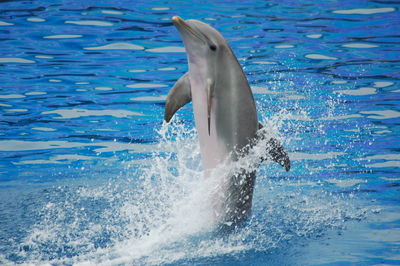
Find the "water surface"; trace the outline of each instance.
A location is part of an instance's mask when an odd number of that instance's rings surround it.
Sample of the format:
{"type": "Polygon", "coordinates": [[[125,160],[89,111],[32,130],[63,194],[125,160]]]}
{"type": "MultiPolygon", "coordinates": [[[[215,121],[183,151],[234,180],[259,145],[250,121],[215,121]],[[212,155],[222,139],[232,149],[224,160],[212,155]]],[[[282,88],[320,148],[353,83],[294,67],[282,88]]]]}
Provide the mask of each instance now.
{"type": "Polygon", "coordinates": [[[331,264],[394,265],[400,263],[400,191],[400,149],[399,145],[400,99],[399,5],[397,1],[255,1],[251,2],[203,1],[196,3],[181,1],[120,1],[116,2],[72,1],[13,1],[0,3],[0,110],[0,262],[6,264],[22,263],[45,264],[155,264],[324,265],[331,264]],[[271,134],[279,138],[290,153],[293,168],[287,173],[276,164],[265,163],[260,166],[255,190],[253,212],[246,226],[226,237],[215,236],[208,231],[207,209],[201,204],[206,188],[202,179],[199,151],[191,105],[184,107],[170,125],[163,124],[163,111],[166,95],[177,79],[188,70],[182,42],[170,19],[174,15],[204,21],[218,29],[232,46],[252,86],[260,118],[271,134]]]}

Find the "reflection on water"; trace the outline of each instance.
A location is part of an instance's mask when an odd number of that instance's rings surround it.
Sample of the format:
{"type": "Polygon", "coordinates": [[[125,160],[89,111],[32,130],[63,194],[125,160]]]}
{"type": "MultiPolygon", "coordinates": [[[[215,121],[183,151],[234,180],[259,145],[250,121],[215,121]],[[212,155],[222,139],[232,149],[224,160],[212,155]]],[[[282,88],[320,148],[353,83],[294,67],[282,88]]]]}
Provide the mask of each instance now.
{"type": "Polygon", "coordinates": [[[119,11],[111,10],[101,10],[101,13],[106,14],[119,15],[123,15],[124,13],[119,11]]]}
{"type": "Polygon", "coordinates": [[[15,25],[13,23],[9,23],[4,21],[0,21],[0,26],[8,26],[15,25]]]}
{"type": "Polygon", "coordinates": [[[130,100],[135,101],[141,102],[152,101],[165,102],[167,97],[167,95],[162,95],[158,96],[147,96],[131,98],[130,100]]]}
{"type": "Polygon", "coordinates": [[[66,35],[55,35],[45,36],[42,38],[47,39],[65,39],[76,38],[80,38],[84,36],[80,35],[68,35],[64,34],[66,35]]]}
{"type": "Polygon", "coordinates": [[[16,94],[10,94],[8,95],[0,95],[0,98],[3,99],[17,99],[26,97],[24,95],[16,94]]]}
{"type": "Polygon", "coordinates": [[[131,88],[154,88],[167,87],[167,85],[161,84],[142,83],[134,83],[136,84],[132,84],[126,85],[126,87],[131,88]]]}
{"type": "Polygon", "coordinates": [[[25,95],[30,96],[31,95],[35,96],[36,95],[44,95],[48,93],[44,92],[41,92],[37,91],[39,92],[29,92],[25,93],[25,95]]]}
{"type": "Polygon", "coordinates": [[[369,15],[374,14],[391,12],[395,11],[395,9],[391,7],[387,7],[385,8],[359,8],[343,10],[337,10],[333,11],[333,13],[340,14],[352,15],[354,14],[369,15]]]}
{"type": "Polygon", "coordinates": [[[0,143],[0,151],[35,151],[40,150],[59,149],[63,149],[87,147],[97,147],[93,151],[98,153],[107,152],[114,152],[119,151],[132,150],[138,152],[147,152],[151,151],[151,146],[149,145],[127,143],[109,142],[95,142],[83,143],[79,142],[57,141],[31,141],[9,140],[5,141],[3,139],[0,143]]]}
{"type": "Polygon", "coordinates": [[[379,46],[377,45],[370,44],[364,43],[350,43],[342,45],[343,47],[352,48],[375,48],[379,46]]]}
{"type": "Polygon", "coordinates": [[[147,52],[158,53],[181,53],[185,52],[185,51],[184,47],[174,46],[169,46],[167,47],[162,47],[156,48],[146,49],[147,52]]]}
{"type": "Polygon", "coordinates": [[[42,22],[47,21],[45,19],[36,17],[30,17],[26,19],[27,21],[34,22],[42,22]]]}
{"type": "Polygon", "coordinates": [[[121,42],[122,43],[114,43],[101,46],[93,47],[86,47],[83,49],[90,50],[143,50],[144,48],[144,47],[137,45],[129,43],[125,43],[121,42]]]}
{"type": "Polygon", "coordinates": [[[306,58],[320,60],[336,60],[339,58],[324,55],[320,54],[309,54],[305,55],[306,58]]]}
{"type": "Polygon", "coordinates": [[[309,34],[307,35],[306,36],[306,37],[314,39],[317,39],[322,37],[322,34],[309,34]]]}
{"type": "Polygon", "coordinates": [[[376,264],[398,264],[399,192],[399,66],[398,33],[399,3],[395,1],[308,1],[303,3],[286,1],[214,2],[193,3],[148,1],[104,3],[71,1],[61,3],[8,1],[0,4],[0,80],[0,228],[0,263],[57,264],[87,263],[92,264],[192,264],[273,264],[278,265],[339,263],[376,264]],[[202,182],[200,161],[191,105],[185,106],[169,126],[162,125],[164,104],[169,90],[180,76],[187,71],[187,60],[183,44],[170,19],[174,15],[205,21],[221,31],[231,45],[250,82],[262,123],[287,146],[293,163],[292,171],[285,173],[276,165],[264,163],[260,166],[255,192],[253,213],[246,227],[225,239],[199,233],[207,222],[197,201],[207,192],[202,182]]]}
{"type": "Polygon", "coordinates": [[[143,116],[144,114],[139,113],[126,110],[97,110],[77,109],[60,109],[51,111],[43,112],[41,113],[44,114],[57,114],[62,117],[56,117],[56,119],[65,119],[78,118],[88,116],[111,116],[119,118],[123,118],[131,116],[143,116]]]}
{"type": "Polygon", "coordinates": [[[365,87],[363,88],[348,90],[341,90],[335,91],[342,94],[351,95],[360,95],[358,96],[367,95],[376,94],[376,89],[374,88],[365,87]]]}
{"type": "Polygon", "coordinates": [[[113,23],[103,21],[91,20],[83,20],[79,21],[65,21],[65,23],[70,24],[81,25],[98,26],[113,26],[113,23]]]}
{"type": "Polygon", "coordinates": [[[35,63],[35,61],[21,58],[13,57],[2,57],[4,58],[0,58],[0,63],[35,63]]]}

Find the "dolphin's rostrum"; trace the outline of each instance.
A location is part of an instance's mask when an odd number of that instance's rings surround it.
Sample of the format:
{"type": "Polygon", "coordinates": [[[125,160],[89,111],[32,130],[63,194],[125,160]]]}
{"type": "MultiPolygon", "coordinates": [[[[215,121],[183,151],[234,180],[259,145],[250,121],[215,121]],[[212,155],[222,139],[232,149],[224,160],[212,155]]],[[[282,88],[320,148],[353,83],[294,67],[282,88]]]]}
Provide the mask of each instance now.
{"type": "MultiPolygon", "coordinates": [[[[245,75],[232,50],[222,35],[208,24],[195,20],[185,20],[175,15],[172,20],[183,40],[188,59],[189,71],[179,79],[171,90],[167,97],[165,109],[165,119],[168,123],[176,111],[192,100],[196,127],[198,133],[203,166],[206,178],[226,179],[225,185],[221,185],[221,189],[214,205],[215,222],[219,225],[226,226],[236,225],[244,219],[250,213],[255,177],[255,171],[242,170],[230,176],[225,177],[215,176],[212,171],[221,164],[230,161],[235,162],[245,154],[258,139],[264,137],[257,132],[262,126],[258,121],[256,108],[252,93],[245,75]]],[[[288,155],[276,139],[271,138],[266,148],[271,158],[289,170],[290,162],[288,155]]]]}

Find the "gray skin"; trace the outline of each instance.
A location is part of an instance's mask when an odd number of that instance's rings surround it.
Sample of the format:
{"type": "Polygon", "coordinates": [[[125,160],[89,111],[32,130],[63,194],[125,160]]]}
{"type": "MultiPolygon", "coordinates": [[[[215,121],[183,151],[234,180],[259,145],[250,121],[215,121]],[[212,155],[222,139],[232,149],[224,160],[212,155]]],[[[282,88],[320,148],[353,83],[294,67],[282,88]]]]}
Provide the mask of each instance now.
{"type": "MultiPolygon", "coordinates": [[[[178,80],[167,97],[165,109],[165,119],[168,123],[176,111],[187,103],[192,101],[196,127],[199,138],[202,161],[202,165],[205,171],[205,178],[216,178],[219,189],[213,196],[214,217],[216,224],[230,227],[238,224],[250,213],[255,179],[255,171],[248,172],[243,170],[229,176],[216,176],[213,170],[223,163],[237,161],[260,136],[257,132],[262,126],[259,124],[254,99],[246,77],[232,50],[222,35],[208,24],[195,20],[185,20],[175,15],[172,20],[183,40],[188,57],[189,71],[178,80]]],[[[271,158],[289,170],[290,166],[289,158],[277,140],[271,138],[267,149],[271,158]]]]}

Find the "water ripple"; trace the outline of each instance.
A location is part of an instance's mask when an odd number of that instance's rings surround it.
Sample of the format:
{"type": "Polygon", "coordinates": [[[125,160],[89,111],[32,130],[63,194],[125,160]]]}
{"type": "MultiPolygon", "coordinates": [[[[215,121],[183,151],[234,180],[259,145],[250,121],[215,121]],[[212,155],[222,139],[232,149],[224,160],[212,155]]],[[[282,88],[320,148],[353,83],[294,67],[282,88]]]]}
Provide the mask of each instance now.
{"type": "Polygon", "coordinates": [[[376,81],[373,86],[376,88],[383,88],[388,87],[394,85],[394,82],[386,81],[376,81]]]}
{"type": "Polygon", "coordinates": [[[61,149],[68,149],[82,147],[95,147],[94,151],[102,153],[103,152],[112,152],[126,150],[131,150],[139,152],[151,152],[151,145],[137,144],[126,143],[110,142],[92,142],[88,143],[61,141],[30,141],[8,140],[6,141],[0,140],[0,151],[33,151],[38,150],[61,149]]]}
{"type": "Polygon", "coordinates": [[[118,43],[113,43],[101,46],[93,47],[86,47],[83,49],[90,50],[144,50],[144,47],[139,45],[129,43],[121,42],[116,42],[118,43]]]}
{"type": "Polygon", "coordinates": [[[65,21],[65,23],[70,24],[80,25],[89,26],[99,26],[103,27],[108,26],[113,26],[113,23],[104,21],[94,20],[81,20],[79,21],[65,21]]]}
{"type": "Polygon", "coordinates": [[[322,37],[324,35],[320,34],[310,34],[306,35],[306,37],[314,39],[318,39],[322,37]]]}
{"type": "Polygon", "coordinates": [[[352,48],[374,48],[379,47],[378,45],[365,43],[350,43],[342,45],[343,47],[352,48]]]}
{"type": "Polygon", "coordinates": [[[11,26],[15,24],[3,21],[0,21],[0,26],[11,26]]]}
{"type": "Polygon", "coordinates": [[[166,101],[167,95],[162,95],[158,96],[146,96],[130,98],[131,101],[142,102],[162,102],[166,101]]]}
{"type": "Polygon", "coordinates": [[[17,99],[26,97],[24,95],[16,94],[9,94],[5,95],[0,95],[0,99],[17,99]]]}
{"type": "Polygon", "coordinates": [[[106,14],[119,15],[123,15],[124,13],[120,11],[115,10],[111,10],[107,9],[108,10],[101,10],[101,13],[106,14]]]}
{"type": "Polygon", "coordinates": [[[66,39],[75,38],[79,38],[83,37],[83,35],[79,35],[75,34],[76,35],[70,34],[72,35],[63,34],[61,35],[53,35],[45,36],[42,38],[47,39],[66,39]]]}
{"type": "Polygon", "coordinates": [[[84,117],[89,116],[111,116],[119,118],[126,118],[132,116],[144,116],[144,114],[138,112],[134,112],[125,110],[97,110],[77,109],[57,109],[59,110],[47,111],[41,113],[44,114],[57,114],[61,117],[55,117],[58,119],[67,119],[84,117]]]}
{"type": "Polygon", "coordinates": [[[0,57],[0,63],[28,63],[28,64],[32,63],[36,63],[35,61],[22,58],[14,57],[0,57]]]}
{"type": "Polygon", "coordinates": [[[32,22],[42,22],[47,21],[45,19],[37,17],[30,17],[26,19],[27,21],[32,22]]]}
{"type": "Polygon", "coordinates": [[[112,1],[99,3],[94,1],[2,1],[0,15],[1,64],[0,79],[0,225],[0,264],[124,264],[261,264],[294,265],[300,261],[307,265],[351,263],[366,264],[396,264],[399,260],[392,243],[370,234],[396,235],[397,231],[387,228],[398,227],[399,149],[399,52],[400,36],[397,30],[400,4],[394,0],[352,1],[202,1],[198,3],[162,1],[112,1]],[[178,32],[170,20],[173,15],[205,21],[220,31],[226,38],[248,77],[261,120],[270,133],[281,141],[293,160],[292,170],[286,174],[275,164],[263,163],[259,169],[252,217],[243,229],[219,240],[205,235],[190,235],[187,229],[196,226],[199,220],[187,215],[199,206],[190,205],[183,195],[193,188],[203,203],[205,195],[189,182],[202,180],[199,148],[190,106],[178,112],[168,125],[162,122],[166,96],[178,78],[187,71],[187,56],[178,32]],[[109,188],[122,180],[121,190],[109,188]],[[377,209],[395,208],[392,214],[377,209]],[[82,183],[88,186],[84,190],[74,187],[82,183]],[[37,193],[29,194],[33,187],[41,187],[37,193]],[[340,226],[346,229],[336,233],[340,226]]]}
{"type": "Polygon", "coordinates": [[[343,94],[357,96],[372,95],[377,93],[375,88],[365,87],[362,88],[350,90],[339,90],[335,91],[335,92],[343,94]]]}
{"type": "Polygon", "coordinates": [[[376,14],[383,13],[394,12],[395,10],[395,8],[391,7],[385,7],[381,8],[364,8],[350,9],[338,10],[332,11],[333,13],[340,14],[351,15],[355,14],[366,15],[376,14]]]}
{"type": "Polygon", "coordinates": [[[375,119],[389,119],[398,118],[400,117],[400,113],[399,111],[391,110],[377,110],[373,111],[361,111],[360,113],[369,115],[368,118],[375,119]]]}
{"type": "Polygon", "coordinates": [[[167,87],[167,85],[161,84],[144,83],[134,83],[136,84],[132,84],[126,85],[126,87],[131,88],[156,88],[167,87]]]}
{"type": "Polygon", "coordinates": [[[185,48],[184,47],[174,46],[167,46],[169,47],[164,47],[154,48],[146,49],[147,52],[158,53],[181,53],[185,52],[185,48]]]}
{"type": "Polygon", "coordinates": [[[308,54],[304,56],[306,57],[306,58],[318,60],[337,60],[338,58],[330,56],[328,56],[320,54],[308,54]]]}

